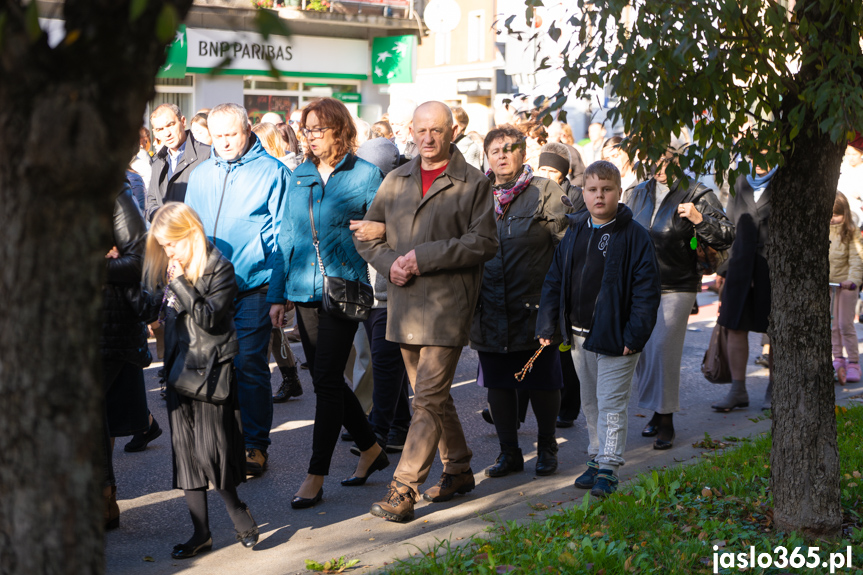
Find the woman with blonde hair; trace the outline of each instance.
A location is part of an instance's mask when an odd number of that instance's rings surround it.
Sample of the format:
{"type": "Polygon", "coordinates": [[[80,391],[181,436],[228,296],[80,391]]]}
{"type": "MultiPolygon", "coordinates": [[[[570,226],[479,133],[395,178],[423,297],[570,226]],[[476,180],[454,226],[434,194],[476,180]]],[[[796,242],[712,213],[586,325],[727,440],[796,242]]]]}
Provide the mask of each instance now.
{"type": "Polygon", "coordinates": [[[258,123],[253,126],[252,130],[256,135],[267,152],[272,156],[278,159],[285,155],[285,142],[273,124],[269,123],[258,123]]]}
{"type": "Polygon", "coordinates": [[[232,358],[237,355],[239,349],[234,321],[234,301],[238,292],[233,266],[206,237],[202,223],[196,212],[183,203],[169,202],[156,212],[148,235],[144,269],[144,284],[150,293],[161,293],[165,319],[165,372],[167,376],[167,406],[172,439],[173,488],[183,489],[195,532],[187,542],[173,547],[172,558],[187,559],[213,547],[209,527],[206,491],[210,482],[224,501],[237,533],[237,539],[248,549],[258,541],[258,528],[247,507],[238,497],[236,487],[245,480],[245,452],[232,358]],[[222,400],[181,391],[180,382],[196,376],[209,383],[214,380],[227,381],[227,397],[222,400]]]}

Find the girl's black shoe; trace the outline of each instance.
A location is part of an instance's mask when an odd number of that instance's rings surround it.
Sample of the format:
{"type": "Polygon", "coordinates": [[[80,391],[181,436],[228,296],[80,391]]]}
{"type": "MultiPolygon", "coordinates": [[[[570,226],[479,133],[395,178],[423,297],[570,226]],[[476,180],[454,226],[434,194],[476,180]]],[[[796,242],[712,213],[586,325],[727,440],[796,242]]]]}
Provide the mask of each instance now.
{"type": "Polygon", "coordinates": [[[212,537],[210,537],[204,542],[197,546],[186,543],[176,545],[171,554],[172,558],[177,559],[189,559],[195,557],[201,552],[211,550],[213,545],[212,537]]]}

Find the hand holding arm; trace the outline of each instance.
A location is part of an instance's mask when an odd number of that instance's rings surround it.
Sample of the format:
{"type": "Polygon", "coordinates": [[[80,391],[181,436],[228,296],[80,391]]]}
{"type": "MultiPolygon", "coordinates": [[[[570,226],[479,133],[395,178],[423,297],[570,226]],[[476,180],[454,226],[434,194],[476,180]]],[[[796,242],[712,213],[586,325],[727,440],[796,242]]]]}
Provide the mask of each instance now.
{"type": "Polygon", "coordinates": [[[362,220],[350,220],[350,224],[349,228],[353,231],[357,240],[361,242],[366,242],[374,240],[384,239],[386,234],[386,226],[383,222],[378,222],[362,220]]]}

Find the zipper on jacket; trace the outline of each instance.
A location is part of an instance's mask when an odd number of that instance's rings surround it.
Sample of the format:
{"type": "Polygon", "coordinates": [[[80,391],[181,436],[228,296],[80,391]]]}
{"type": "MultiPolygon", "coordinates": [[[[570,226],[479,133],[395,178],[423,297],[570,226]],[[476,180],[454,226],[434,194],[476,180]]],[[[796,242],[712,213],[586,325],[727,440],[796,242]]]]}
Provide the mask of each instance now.
{"type": "Polygon", "coordinates": [[[226,191],[226,187],[228,179],[234,165],[229,164],[229,168],[224,179],[222,192],[218,209],[214,225],[213,238],[214,245],[216,238],[216,233],[219,221],[220,214],[223,203],[224,197],[226,191]]]}
{"type": "MultiPolygon", "coordinates": [[[[585,253],[584,264],[586,266],[588,260],[590,248],[594,231],[592,223],[589,223],[590,228],[590,232],[585,253]]],[[[583,293],[584,277],[584,268],[583,266],[580,278],[579,293],[583,293]]],[[[583,307],[582,302],[579,302],[579,319],[582,319],[583,311],[583,307]]],[[[586,326],[578,326],[584,329],[591,329],[591,325],[586,326]]],[[[592,317],[589,323],[592,324],[592,317]]]]}

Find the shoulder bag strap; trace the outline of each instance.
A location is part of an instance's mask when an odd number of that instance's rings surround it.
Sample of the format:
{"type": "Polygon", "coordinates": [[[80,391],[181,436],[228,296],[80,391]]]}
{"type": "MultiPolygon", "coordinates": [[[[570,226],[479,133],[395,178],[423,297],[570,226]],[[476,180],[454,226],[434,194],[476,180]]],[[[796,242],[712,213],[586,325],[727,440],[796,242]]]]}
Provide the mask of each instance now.
{"type": "Polygon", "coordinates": [[[319,267],[322,277],[326,277],[326,275],[319,248],[319,243],[315,226],[313,211],[313,185],[310,189],[309,198],[309,211],[310,221],[313,239],[313,244],[315,249],[319,267]]]}

